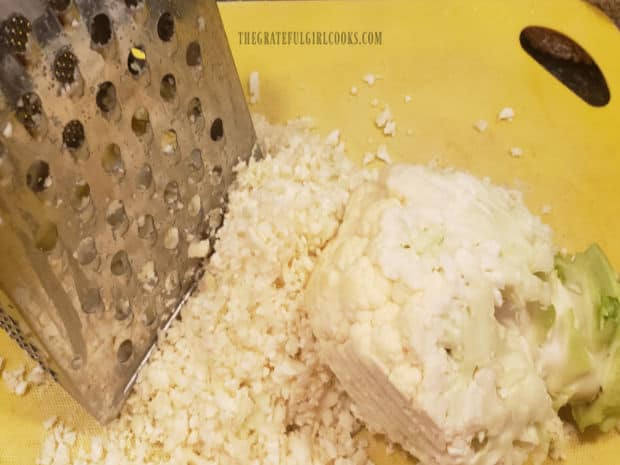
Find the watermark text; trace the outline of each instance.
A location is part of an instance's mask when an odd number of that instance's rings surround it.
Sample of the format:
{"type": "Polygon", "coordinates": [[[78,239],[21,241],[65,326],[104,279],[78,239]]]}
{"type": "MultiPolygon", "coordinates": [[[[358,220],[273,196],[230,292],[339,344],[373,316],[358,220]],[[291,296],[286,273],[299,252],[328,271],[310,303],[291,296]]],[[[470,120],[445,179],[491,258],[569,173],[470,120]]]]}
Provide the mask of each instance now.
{"type": "Polygon", "coordinates": [[[246,45],[273,46],[303,46],[307,45],[318,46],[355,46],[359,45],[370,46],[380,46],[383,42],[383,35],[381,31],[242,31],[238,33],[239,45],[246,45]]]}

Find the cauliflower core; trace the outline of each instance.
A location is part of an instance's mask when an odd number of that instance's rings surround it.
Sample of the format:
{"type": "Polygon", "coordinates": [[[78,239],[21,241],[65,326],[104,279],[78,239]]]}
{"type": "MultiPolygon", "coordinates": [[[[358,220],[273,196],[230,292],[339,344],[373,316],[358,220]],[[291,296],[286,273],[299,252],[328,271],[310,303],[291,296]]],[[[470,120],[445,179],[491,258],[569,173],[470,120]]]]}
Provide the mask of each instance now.
{"type": "Polygon", "coordinates": [[[538,374],[526,339],[513,326],[501,324],[503,312],[518,312],[530,306],[549,306],[550,286],[540,277],[552,272],[554,255],[551,231],[526,209],[518,192],[509,191],[463,173],[406,165],[388,167],[376,181],[367,181],[353,192],[337,235],[324,250],[307,286],[305,299],[322,360],[329,365],[355,403],[356,413],[371,429],[388,436],[426,464],[455,465],[517,465],[531,457],[534,463],[541,463],[562,435],[562,426],[543,381],[538,374]]]}

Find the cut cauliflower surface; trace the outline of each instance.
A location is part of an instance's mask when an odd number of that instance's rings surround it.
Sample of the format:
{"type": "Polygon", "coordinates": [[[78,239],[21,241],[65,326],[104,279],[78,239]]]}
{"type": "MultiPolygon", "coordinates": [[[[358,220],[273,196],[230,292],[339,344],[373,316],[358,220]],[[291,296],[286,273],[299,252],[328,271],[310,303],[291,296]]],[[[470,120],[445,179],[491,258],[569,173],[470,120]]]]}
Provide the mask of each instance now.
{"type": "Polygon", "coordinates": [[[526,209],[520,195],[460,172],[435,170],[420,166],[394,165],[385,170],[377,181],[366,182],[351,195],[340,231],[323,252],[309,282],[305,298],[323,362],[327,362],[354,401],[356,413],[370,429],[384,434],[425,463],[445,465],[518,465],[530,457],[535,464],[541,463],[551,451],[558,450],[562,439],[562,425],[533,360],[527,341],[515,328],[500,323],[502,311],[518,311],[528,305],[548,306],[550,291],[542,276],[552,271],[554,258],[551,231],[526,209]]]}

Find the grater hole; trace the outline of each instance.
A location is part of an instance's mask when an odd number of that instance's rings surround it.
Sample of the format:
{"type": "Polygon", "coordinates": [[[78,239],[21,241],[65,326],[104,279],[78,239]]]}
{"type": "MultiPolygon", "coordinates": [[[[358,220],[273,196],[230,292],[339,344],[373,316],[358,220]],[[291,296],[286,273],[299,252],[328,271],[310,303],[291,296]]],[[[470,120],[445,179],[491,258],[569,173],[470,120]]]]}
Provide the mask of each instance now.
{"type": "Polygon", "coordinates": [[[130,73],[135,76],[140,76],[143,72],[146,66],[146,54],[143,46],[138,46],[132,47],[128,55],[127,65],[130,73]]]}
{"type": "Polygon", "coordinates": [[[194,97],[190,102],[188,108],[188,118],[191,123],[196,123],[202,116],[202,108],[200,99],[198,97],[194,97]]]}
{"type": "Polygon", "coordinates": [[[152,215],[148,214],[138,218],[138,234],[141,239],[146,239],[151,241],[155,240],[157,236],[157,232],[154,219],[152,215]]]}
{"type": "Polygon", "coordinates": [[[160,145],[161,149],[164,154],[169,156],[174,155],[178,148],[178,141],[176,131],[169,129],[164,132],[161,137],[160,141],[160,145]]]}
{"type": "Polygon", "coordinates": [[[110,40],[112,36],[112,27],[110,19],[106,14],[100,13],[93,17],[90,27],[90,35],[91,39],[95,44],[103,46],[107,44],[110,40]]]}
{"type": "Polygon", "coordinates": [[[128,8],[135,8],[141,4],[142,2],[143,4],[143,0],[125,0],[125,3],[128,8]]]}
{"type": "Polygon", "coordinates": [[[112,143],[107,145],[105,149],[104,154],[101,161],[103,169],[109,174],[122,174],[124,170],[120,147],[116,143],[112,143]]]}
{"type": "Polygon", "coordinates": [[[78,58],[66,47],[60,50],[57,54],[54,61],[53,68],[55,78],[62,84],[70,84],[74,82],[76,69],[78,64],[78,58]]]}
{"type": "Polygon", "coordinates": [[[26,51],[29,33],[33,30],[30,21],[20,14],[14,14],[0,24],[0,44],[11,53],[22,53],[26,51]]]}
{"type": "Polygon", "coordinates": [[[77,150],[83,145],[85,138],[84,128],[82,124],[79,120],[72,120],[64,127],[62,136],[63,142],[69,149],[77,150]]]}
{"type": "Polygon", "coordinates": [[[119,298],[116,305],[115,316],[114,314],[115,319],[120,321],[128,319],[133,313],[131,307],[130,301],[126,298],[119,298]]]}
{"type": "Polygon", "coordinates": [[[223,212],[221,208],[213,208],[207,215],[208,218],[207,225],[210,231],[216,231],[222,225],[224,216],[223,212]]]}
{"type": "Polygon", "coordinates": [[[44,191],[51,184],[50,169],[48,164],[44,161],[38,160],[31,164],[27,171],[26,182],[29,188],[36,193],[44,191]]]}
{"type": "Polygon", "coordinates": [[[188,66],[194,67],[202,65],[201,49],[199,43],[195,41],[189,42],[186,52],[186,61],[188,66]]]}
{"type": "Polygon", "coordinates": [[[118,348],[117,356],[119,363],[124,363],[131,358],[131,356],[133,353],[133,344],[130,339],[125,339],[118,348]]]}
{"type": "Polygon", "coordinates": [[[147,164],[144,164],[139,171],[137,175],[136,182],[138,189],[143,191],[149,189],[152,183],[153,179],[153,175],[151,166],[147,164]]]}
{"type": "Polygon", "coordinates": [[[164,281],[164,288],[167,294],[172,295],[177,294],[180,290],[180,284],[179,275],[177,271],[173,269],[166,277],[164,281]]]}
{"type": "Polygon", "coordinates": [[[174,34],[175,25],[173,16],[168,12],[164,12],[160,17],[157,24],[157,34],[161,40],[167,42],[171,40],[174,34]]]}
{"type": "Polygon", "coordinates": [[[112,258],[110,268],[113,275],[118,276],[124,275],[130,271],[130,265],[128,256],[126,251],[122,250],[116,252],[112,258]]]}
{"type": "Polygon", "coordinates": [[[57,243],[58,239],[58,232],[56,224],[48,221],[40,225],[36,232],[35,237],[35,247],[39,250],[43,252],[48,252],[54,249],[57,243]]]}
{"type": "Polygon", "coordinates": [[[211,140],[216,141],[222,138],[224,133],[223,123],[221,119],[222,118],[216,118],[213,122],[211,126],[210,132],[211,140]]]}
{"type": "Polygon", "coordinates": [[[222,181],[223,174],[223,170],[221,166],[219,165],[215,165],[211,171],[211,178],[210,180],[212,185],[219,185],[222,181]]]}
{"type": "Polygon", "coordinates": [[[72,207],[77,211],[82,211],[89,205],[90,201],[90,188],[89,184],[82,180],[78,180],[75,184],[72,191],[71,196],[70,202],[72,207]]]}
{"type": "Polygon", "coordinates": [[[203,178],[204,174],[204,165],[202,157],[201,150],[195,147],[192,151],[187,162],[190,172],[191,177],[194,181],[198,182],[203,178]]]}
{"type": "Polygon", "coordinates": [[[110,112],[115,108],[116,104],[116,91],[115,87],[112,82],[106,81],[99,85],[98,90],[96,96],[96,102],[97,106],[102,112],[106,113],[110,112]]]}
{"type": "Polygon", "coordinates": [[[73,358],[70,363],[72,369],[77,370],[81,369],[83,365],[83,361],[82,357],[78,355],[73,358]]]}
{"type": "Polygon", "coordinates": [[[119,232],[120,234],[124,234],[128,227],[128,219],[125,211],[123,202],[119,200],[115,200],[110,203],[106,215],[106,220],[108,224],[112,227],[115,232],[119,232]]]}
{"type": "Polygon", "coordinates": [[[179,231],[177,227],[171,227],[166,232],[163,239],[164,247],[169,250],[173,250],[177,248],[180,240],[179,231]]]}
{"type": "Polygon", "coordinates": [[[142,320],[143,324],[147,326],[151,326],[156,321],[157,317],[155,310],[150,307],[149,307],[144,310],[144,312],[142,316],[142,320]]]}
{"type": "Polygon", "coordinates": [[[197,216],[200,212],[201,208],[201,201],[200,196],[197,194],[190,199],[188,206],[188,211],[189,215],[193,217],[197,216]]]}
{"type": "Polygon", "coordinates": [[[18,101],[16,107],[16,117],[27,130],[32,134],[33,130],[37,128],[39,125],[43,116],[43,113],[41,100],[38,95],[33,92],[27,92],[18,101]]]}
{"type": "Polygon", "coordinates": [[[82,309],[85,313],[90,314],[94,313],[101,309],[103,305],[100,294],[98,289],[90,288],[85,291],[81,303],[82,309]]]}
{"type": "Polygon", "coordinates": [[[92,237],[86,237],[80,241],[75,255],[80,265],[87,265],[93,262],[97,256],[97,252],[95,242],[92,237]]]}
{"type": "Polygon", "coordinates": [[[52,9],[57,10],[55,11],[61,12],[65,10],[70,6],[71,0],[50,0],[49,3],[52,9]]]}
{"type": "Polygon", "coordinates": [[[166,101],[170,101],[174,99],[177,91],[176,86],[176,80],[173,74],[167,74],[161,79],[160,90],[160,96],[166,101]]]}
{"type": "Polygon", "coordinates": [[[177,181],[170,181],[166,186],[164,192],[164,199],[165,203],[170,204],[168,205],[175,204],[179,199],[179,187],[177,181]]]}
{"type": "Polygon", "coordinates": [[[189,166],[192,171],[198,171],[202,169],[203,169],[203,161],[202,157],[201,150],[197,148],[196,148],[192,150],[192,151],[189,158],[189,166]]]}
{"type": "Polygon", "coordinates": [[[132,118],[131,124],[132,130],[137,136],[143,136],[147,132],[149,125],[149,116],[148,111],[144,108],[140,106],[135,112],[132,118]]]}

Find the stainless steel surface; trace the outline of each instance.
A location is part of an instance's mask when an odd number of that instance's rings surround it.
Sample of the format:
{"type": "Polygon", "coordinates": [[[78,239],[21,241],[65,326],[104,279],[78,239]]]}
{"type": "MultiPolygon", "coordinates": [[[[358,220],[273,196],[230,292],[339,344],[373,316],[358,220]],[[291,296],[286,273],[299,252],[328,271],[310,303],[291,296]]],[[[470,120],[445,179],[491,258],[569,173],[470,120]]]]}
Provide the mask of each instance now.
{"type": "Polygon", "coordinates": [[[26,0],[1,3],[0,9],[0,287],[13,303],[0,314],[0,325],[52,371],[63,386],[103,423],[117,415],[138,371],[155,342],[159,330],[169,324],[193,286],[204,260],[188,256],[189,245],[213,241],[224,214],[226,190],[233,177],[232,167],[241,159],[247,159],[254,148],[255,136],[215,1],[26,0]]]}

